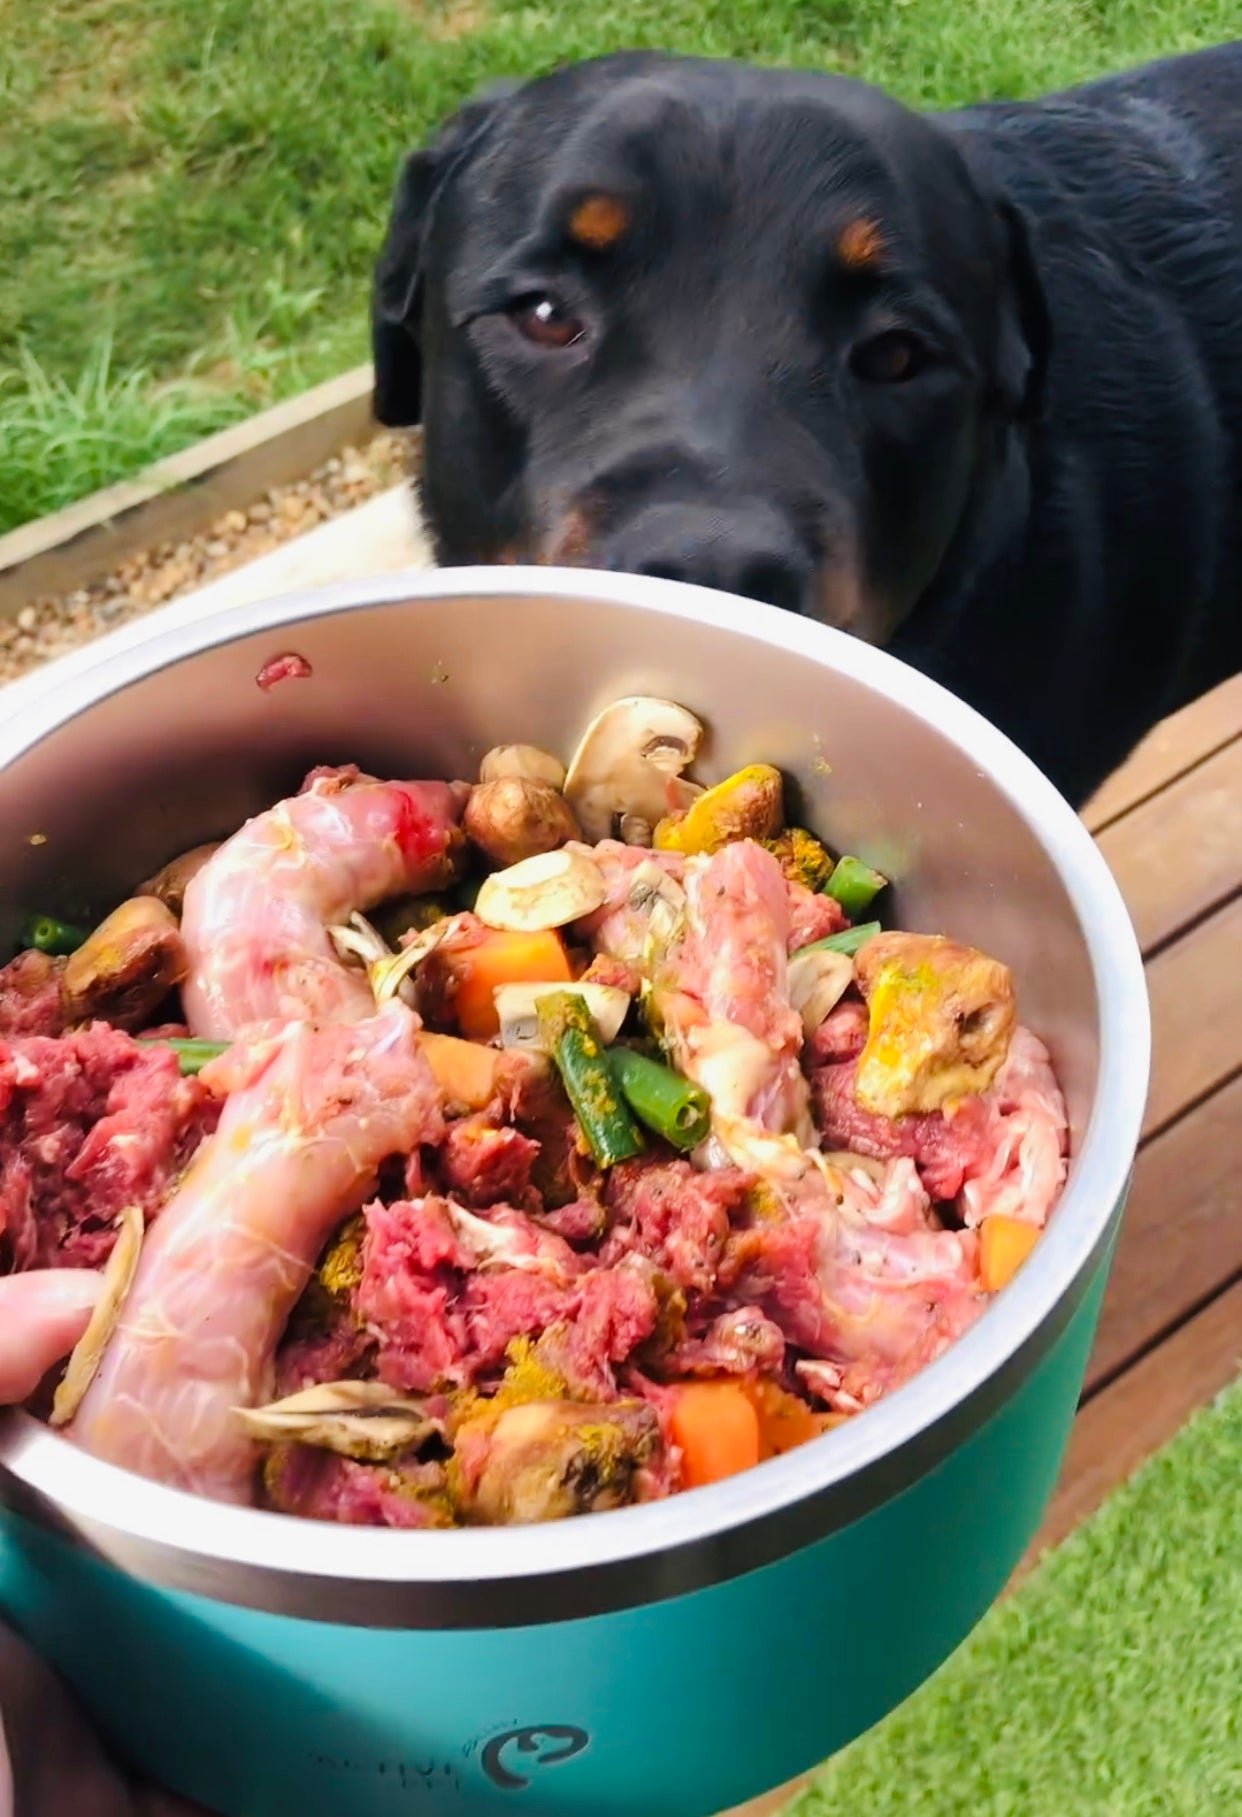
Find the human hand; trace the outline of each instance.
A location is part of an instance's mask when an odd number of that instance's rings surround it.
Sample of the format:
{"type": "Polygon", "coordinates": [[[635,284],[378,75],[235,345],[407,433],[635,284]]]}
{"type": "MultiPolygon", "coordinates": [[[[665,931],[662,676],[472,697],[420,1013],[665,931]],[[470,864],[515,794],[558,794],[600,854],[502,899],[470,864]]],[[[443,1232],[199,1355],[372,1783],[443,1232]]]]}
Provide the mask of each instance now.
{"type": "MultiPolygon", "coordinates": [[[[208,1817],[200,1809],[151,1787],[133,1785],[112,1761],[53,1671],[15,1634],[0,1626],[0,1817],[208,1817]]],[[[84,1332],[103,1280],[95,1271],[63,1269],[0,1277],[0,1405],[20,1403],[33,1392],[45,1374],[68,1354],[84,1332]]]]}

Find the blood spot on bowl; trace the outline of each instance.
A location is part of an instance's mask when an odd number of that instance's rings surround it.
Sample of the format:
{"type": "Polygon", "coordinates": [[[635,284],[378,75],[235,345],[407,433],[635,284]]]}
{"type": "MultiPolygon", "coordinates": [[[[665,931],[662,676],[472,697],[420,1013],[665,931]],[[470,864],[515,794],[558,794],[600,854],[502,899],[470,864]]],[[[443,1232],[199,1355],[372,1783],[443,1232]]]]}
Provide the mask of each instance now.
{"type": "Polygon", "coordinates": [[[262,666],[255,678],[259,689],[268,692],[283,681],[309,678],[313,675],[312,665],[297,652],[287,652],[272,658],[262,666]]]}

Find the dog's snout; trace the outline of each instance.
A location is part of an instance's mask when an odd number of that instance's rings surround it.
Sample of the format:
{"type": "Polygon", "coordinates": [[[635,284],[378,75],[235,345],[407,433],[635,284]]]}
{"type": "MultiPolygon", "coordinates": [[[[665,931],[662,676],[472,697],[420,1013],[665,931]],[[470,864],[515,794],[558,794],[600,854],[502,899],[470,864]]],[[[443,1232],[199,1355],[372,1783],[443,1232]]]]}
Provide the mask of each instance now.
{"type": "Polygon", "coordinates": [[[807,608],[813,569],[812,557],[775,511],[765,506],[713,507],[671,504],[648,507],[616,532],[606,550],[606,562],[611,569],[708,586],[795,612],[807,608]]]}

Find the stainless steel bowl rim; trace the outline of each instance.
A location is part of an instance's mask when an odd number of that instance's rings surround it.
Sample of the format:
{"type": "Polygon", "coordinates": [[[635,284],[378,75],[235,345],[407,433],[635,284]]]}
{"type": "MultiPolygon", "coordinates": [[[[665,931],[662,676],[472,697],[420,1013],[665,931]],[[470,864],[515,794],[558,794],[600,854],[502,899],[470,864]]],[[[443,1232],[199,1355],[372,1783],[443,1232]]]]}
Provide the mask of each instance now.
{"type": "Polygon", "coordinates": [[[74,1525],[115,1530],[136,1542],[265,1573],[376,1584],[479,1587],[520,1579],[559,1581],[578,1571],[623,1568],[760,1523],[812,1496],[819,1498],[919,1439],[1038,1336],[1094,1264],[1127,1185],[1149,1086],[1150,1020],[1141,956],[1119,889],[1083,823],[1050,783],[1008,739],[956,697],[888,655],[841,632],[739,598],[673,582],[596,571],[509,567],[420,571],[296,592],[161,630],[88,664],[60,686],[27,701],[0,729],[0,771],[62,724],[132,682],[219,645],[301,621],[385,604],[490,596],[597,601],[674,617],[748,638],[845,674],[926,721],[968,755],[1024,817],[1059,870],[1078,916],[1096,980],[1101,1030],[1098,1088],[1072,1180],[1033,1258],[977,1324],[913,1381],[820,1444],[798,1450],[720,1484],[647,1505],[548,1526],[422,1533],[334,1526],[203,1501],[89,1457],[21,1411],[0,1415],[0,1466],[74,1525]]]}

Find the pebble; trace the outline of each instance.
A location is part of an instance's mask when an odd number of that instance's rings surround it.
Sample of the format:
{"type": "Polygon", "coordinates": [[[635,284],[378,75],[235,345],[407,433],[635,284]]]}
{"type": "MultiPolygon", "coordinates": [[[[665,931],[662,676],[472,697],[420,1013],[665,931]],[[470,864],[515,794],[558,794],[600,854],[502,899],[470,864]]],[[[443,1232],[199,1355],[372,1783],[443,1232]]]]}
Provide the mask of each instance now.
{"type": "Polygon", "coordinates": [[[96,583],[61,596],[38,598],[21,608],[15,618],[0,619],[0,685],[16,679],[91,639],[224,574],[366,501],[411,472],[413,451],[409,438],[383,433],[364,448],[345,448],[301,481],[272,490],[243,509],[230,509],[195,539],[138,552],[96,583]]]}

